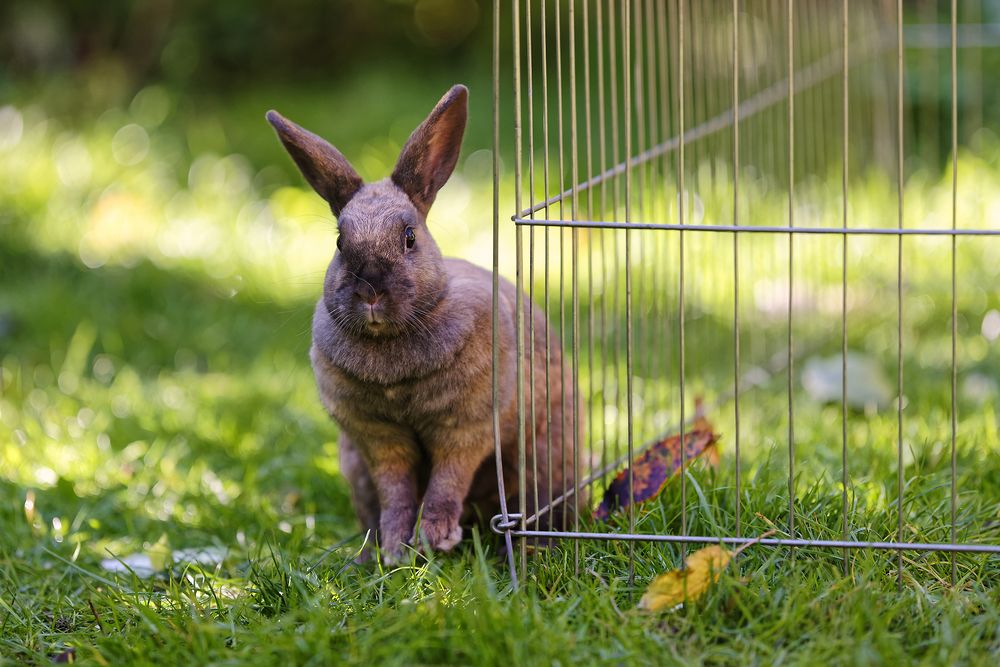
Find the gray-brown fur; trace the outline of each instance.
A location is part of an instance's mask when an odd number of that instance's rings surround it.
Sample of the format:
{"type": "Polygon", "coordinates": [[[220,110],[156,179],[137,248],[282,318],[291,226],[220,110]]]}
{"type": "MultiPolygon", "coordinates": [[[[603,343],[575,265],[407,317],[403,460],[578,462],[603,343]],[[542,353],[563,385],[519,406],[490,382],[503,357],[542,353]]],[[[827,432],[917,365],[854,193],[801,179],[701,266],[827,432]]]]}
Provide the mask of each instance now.
{"type": "MultiPolygon", "coordinates": [[[[426,212],[456,164],[467,113],[467,89],[455,85],[405,145],[392,178],[358,186],[345,202],[336,199],[354,186],[334,182],[355,172],[329,156],[340,155],[331,145],[271,112],[268,118],[312,185],[334,195],[331,207],[338,216],[340,251],[333,256],[314,315],[311,357],[322,401],[340,428],[340,469],[351,483],[353,503],[363,527],[375,531],[385,558],[397,559],[404,543],[418,541],[435,550],[449,551],[462,538],[461,526],[479,517],[488,518],[498,510],[492,415],[492,274],[461,259],[443,259],[426,225],[426,212]],[[407,228],[412,228],[413,248],[407,247],[407,228]]],[[[559,339],[550,335],[551,366],[549,388],[552,431],[547,433],[545,377],[546,319],[540,308],[535,308],[535,429],[527,434],[529,462],[537,458],[541,502],[549,498],[550,469],[554,496],[572,484],[572,435],[562,433],[562,406],[574,405],[570,386],[562,394],[559,339]],[[536,458],[530,450],[533,442],[539,443],[536,458]]],[[[500,294],[499,351],[502,456],[506,491],[514,499],[518,488],[514,309],[516,288],[503,279],[500,294]]],[[[529,509],[535,506],[530,494],[536,486],[528,473],[529,509]]]]}

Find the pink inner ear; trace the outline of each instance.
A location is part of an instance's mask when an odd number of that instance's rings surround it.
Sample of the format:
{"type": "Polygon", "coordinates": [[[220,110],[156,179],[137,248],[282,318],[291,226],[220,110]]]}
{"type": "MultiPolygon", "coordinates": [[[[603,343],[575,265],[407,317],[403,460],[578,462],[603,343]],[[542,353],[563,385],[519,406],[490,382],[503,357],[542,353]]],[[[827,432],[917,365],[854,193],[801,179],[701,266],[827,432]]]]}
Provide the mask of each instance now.
{"type": "Polygon", "coordinates": [[[433,134],[428,143],[428,154],[426,167],[430,176],[427,180],[426,194],[432,196],[444,185],[451,173],[445,172],[447,159],[447,152],[451,142],[451,134],[440,134],[433,134]]]}
{"type": "Polygon", "coordinates": [[[392,176],[393,180],[411,199],[418,209],[426,213],[434,200],[437,192],[447,181],[456,165],[466,122],[465,89],[457,85],[443,98],[427,118],[413,133],[404,147],[392,176]]]}

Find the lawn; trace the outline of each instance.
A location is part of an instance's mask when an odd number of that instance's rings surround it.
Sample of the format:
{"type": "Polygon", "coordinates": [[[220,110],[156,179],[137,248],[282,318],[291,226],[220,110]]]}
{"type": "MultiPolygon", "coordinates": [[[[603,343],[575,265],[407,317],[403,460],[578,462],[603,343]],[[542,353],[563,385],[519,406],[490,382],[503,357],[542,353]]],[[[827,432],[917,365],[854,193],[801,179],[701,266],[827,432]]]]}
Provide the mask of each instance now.
{"type": "MultiPolygon", "coordinates": [[[[908,552],[897,590],[897,560],[888,553],[750,548],[703,598],[671,613],[642,614],[634,606],[653,575],[679,565],[679,548],[639,544],[630,584],[627,544],[589,543],[559,546],[533,555],[523,586],[514,591],[495,536],[478,533],[449,555],[418,556],[396,569],[352,562],[362,543],[336,461],[336,430],[318,403],[307,356],[311,309],[333,241],[333,221],[315,196],[306,191],[271,138],[259,108],[273,105],[266,90],[202,116],[175,107],[169,91],[152,87],[127,106],[74,126],[42,105],[20,105],[0,123],[0,636],[0,656],[11,664],[74,660],[103,664],[313,663],[420,664],[995,664],[1000,657],[1000,557],[958,556],[955,587],[948,556],[908,552]]],[[[945,241],[908,243],[905,463],[907,540],[949,540],[950,430],[950,265],[945,241]]],[[[1000,542],[1000,442],[996,433],[1000,353],[983,320],[1000,307],[998,245],[992,242],[961,242],[959,491],[958,538],[972,542],[1000,542]]],[[[788,508],[785,374],[781,369],[743,396],[741,526],[746,535],[786,527],[788,508]]],[[[833,540],[842,534],[841,409],[809,398],[795,376],[798,535],[833,540]]],[[[857,540],[896,538],[896,411],[884,407],[851,413],[850,530],[857,540]]],[[[884,361],[886,375],[895,380],[895,239],[862,241],[853,249],[851,346],[884,361]]],[[[486,264],[490,259],[489,162],[481,126],[434,212],[445,251],[486,264]]],[[[720,396],[731,385],[729,272],[691,294],[689,395],[720,396]]],[[[712,415],[723,436],[719,469],[695,464],[687,476],[689,531],[700,534],[731,534],[736,519],[733,404],[725,401],[712,415]]],[[[963,183],[979,186],[966,215],[996,220],[997,150],[988,137],[960,163],[963,183]]],[[[799,257],[815,304],[839,281],[839,238],[822,245],[804,240],[799,257]]],[[[344,148],[367,177],[383,174],[406,134],[377,140],[385,129],[374,121],[344,148]]],[[[913,177],[906,195],[914,217],[947,210],[950,169],[913,177]]],[[[763,314],[743,331],[747,367],[782,351],[782,320],[763,314]]],[[[681,503],[676,483],[636,514],[642,533],[679,532],[681,503]]],[[[821,309],[803,312],[799,362],[840,350],[840,329],[814,320],[821,309]]],[[[674,396],[674,366],[669,358],[636,367],[648,395],[674,396]]],[[[781,275],[783,237],[746,247],[759,279],[781,275]]],[[[853,197],[860,220],[893,200],[885,184],[874,182],[853,197]]],[[[690,265],[694,271],[730,261],[716,246],[692,241],[690,265]]],[[[640,440],[669,425],[676,410],[641,412],[640,440]]],[[[620,417],[605,411],[604,428],[591,431],[621,449],[620,417]]],[[[596,341],[596,366],[622,351],[620,336],[596,341]]],[[[648,319],[637,325],[637,339],[648,347],[658,339],[648,319]]],[[[322,106],[323,98],[304,98],[288,110],[322,106]]],[[[781,200],[762,201],[762,217],[781,210],[781,200]]],[[[593,309],[612,299],[612,290],[597,290],[593,309]]]]}

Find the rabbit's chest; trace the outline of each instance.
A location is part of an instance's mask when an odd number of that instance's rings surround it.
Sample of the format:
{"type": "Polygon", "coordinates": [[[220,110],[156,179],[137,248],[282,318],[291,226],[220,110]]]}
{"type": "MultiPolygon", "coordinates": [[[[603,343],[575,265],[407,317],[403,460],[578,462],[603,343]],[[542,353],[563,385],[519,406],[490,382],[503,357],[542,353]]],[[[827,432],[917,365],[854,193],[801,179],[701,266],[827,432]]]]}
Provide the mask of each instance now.
{"type": "Polygon", "coordinates": [[[373,385],[365,383],[349,382],[341,385],[340,397],[345,404],[342,409],[361,411],[420,430],[421,426],[429,421],[454,423],[456,417],[462,410],[463,396],[469,392],[459,383],[437,374],[433,377],[387,385],[373,385]]]}
{"type": "Polygon", "coordinates": [[[360,386],[355,388],[354,399],[362,401],[370,407],[383,413],[388,416],[412,413],[420,405],[415,399],[416,389],[408,384],[396,384],[387,386],[360,386]]]}

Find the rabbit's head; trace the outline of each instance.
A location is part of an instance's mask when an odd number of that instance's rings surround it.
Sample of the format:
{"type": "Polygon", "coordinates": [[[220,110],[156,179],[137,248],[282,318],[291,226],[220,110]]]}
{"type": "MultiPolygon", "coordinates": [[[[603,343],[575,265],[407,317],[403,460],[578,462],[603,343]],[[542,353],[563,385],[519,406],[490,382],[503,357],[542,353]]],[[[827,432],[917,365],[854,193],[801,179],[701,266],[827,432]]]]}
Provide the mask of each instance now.
{"type": "Polygon", "coordinates": [[[422,318],[441,299],[448,286],[441,253],[427,228],[426,217],[438,191],[451,175],[458,158],[467,117],[468,90],[460,84],[451,88],[406,142],[391,177],[366,185],[341,153],[323,139],[270,110],[266,117],[309,184],[327,201],[338,220],[337,250],[328,268],[325,279],[323,301],[335,325],[350,334],[370,337],[399,335],[420,326],[422,318]]]}

